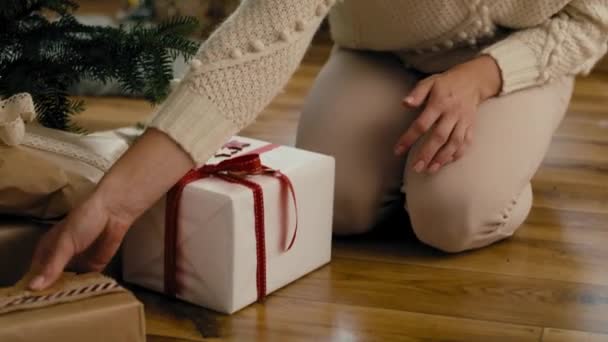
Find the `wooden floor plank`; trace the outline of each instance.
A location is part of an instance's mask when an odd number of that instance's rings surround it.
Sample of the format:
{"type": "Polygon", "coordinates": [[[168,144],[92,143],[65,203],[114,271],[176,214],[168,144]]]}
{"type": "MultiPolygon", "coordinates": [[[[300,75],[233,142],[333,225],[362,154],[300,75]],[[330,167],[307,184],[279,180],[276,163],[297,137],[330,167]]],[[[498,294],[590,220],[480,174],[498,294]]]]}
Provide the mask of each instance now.
{"type": "Polygon", "coordinates": [[[330,266],[320,270],[279,292],[277,296],[345,305],[352,305],[472,319],[539,326],[551,326],[563,329],[608,333],[608,286],[602,286],[515,276],[508,276],[405,264],[358,260],[336,257],[330,266]]]}
{"type": "Polygon", "coordinates": [[[608,153],[606,153],[607,147],[602,144],[596,144],[581,142],[565,141],[555,140],[550,147],[547,155],[546,162],[550,165],[578,166],[582,168],[586,167],[594,169],[601,168],[601,170],[608,170],[608,153]]]}
{"type": "Polygon", "coordinates": [[[533,183],[541,184],[542,183],[553,183],[557,188],[561,185],[578,185],[588,187],[594,187],[601,191],[608,189],[608,173],[602,170],[590,168],[561,167],[545,164],[538,170],[533,179],[533,183]]]}
{"type": "MultiPolygon", "coordinates": [[[[556,233],[565,227],[572,228],[572,229],[581,228],[604,229],[607,225],[608,219],[608,215],[599,213],[588,213],[576,211],[568,209],[558,209],[542,207],[535,204],[534,208],[529,215],[526,221],[531,224],[550,225],[555,228],[556,233]]],[[[559,234],[555,234],[558,238],[559,238],[559,234]]]]}
{"type": "Polygon", "coordinates": [[[543,335],[541,342],[608,342],[608,335],[602,334],[596,334],[587,332],[563,330],[557,329],[548,328],[544,330],[543,335]]]}
{"type": "Polygon", "coordinates": [[[147,305],[146,310],[146,318],[147,334],[159,337],[170,337],[190,341],[204,341],[204,337],[194,324],[190,319],[180,319],[161,309],[155,309],[155,306],[147,305]]]}
{"type": "MultiPolygon", "coordinates": [[[[147,342],[193,342],[193,340],[185,338],[175,337],[165,336],[161,336],[150,334],[148,334],[147,338],[147,342]]],[[[204,339],[205,342],[219,341],[219,339],[204,339]]]]}
{"type": "Polygon", "coordinates": [[[608,121],[587,120],[575,117],[567,117],[562,123],[555,135],[555,139],[567,140],[571,140],[590,143],[597,145],[604,145],[608,146],[608,121]]]}
{"type": "Polygon", "coordinates": [[[538,341],[542,329],[525,325],[517,325],[457,318],[367,307],[320,302],[275,296],[269,299],[266,306],[255,305],[242,311],[225,326],[224,334],[231,339],[238,341],[260,340],[267,341],[434,341],[538,341]]]}
{"type": "Polygon", "coordinates": [[[604,171],[597,169],[574,167],[558,167],[552,166],[541,168],[533,180],[534,204],[537,207],[546,207],[563,209],[576,210],[583,212],[608,213],[608,170],[604,171]]]}
{"type": "Polygon", "coordinates": [[[570,210],[578,210],[584,212],[588,212],[605,213],[608,206],[608,173],[597,169],[571,167],[563,167],[545,166],[540,169],[534,178],[532,182],[535,200],[534,207],[545,207],[566,208],[570,210]]]}
{"type": "Polygon", "coordinates": [[[588,77],[580,76],[577,80],[576,88],[574,89],[573,96],[575,100],[592,98],[595,101],[601,101],[603,100],[608,102],[608,94],[605,93],[605,88],[608,83],[608,73],[598,73],[588,77]]]}
{"type": "Polygon", "coordinates": [[[414,239],[369,241],[362,238],[358,241],[348,240],[337,240],[334,255],[340,257],[427,266],[456,270],[480,272],[506,276],[533,277],[539,279],[584,283],[608,286],[608,275],[604,260],[608,260],[608,252],[603,243],[608,242],[608,233],[604,231],[581,230],[577,228],[565,228],[557,232],[554,226],[525,225],[514,237],[489,249],[455,255],[445,255],[422,245],[414,239]],[[563,242],[570,237],[571,241],[563,242]]]}
{"type": "MultiPolygon", "coordinates": [[[[163,338],[172,338],[182,341],[207,341],[220,336],[219,330],[221,325],[222,317],[210,311],[188,303],[173,299],[170,299],[162,295],[137,287],[127,285],[135,294],[137,298],[145,304],[146,322],[148,336],[154,336],[156,340],[163,341],[163,338]]],[[[166,341],[174,341],[170,339],[166,341]]]]}

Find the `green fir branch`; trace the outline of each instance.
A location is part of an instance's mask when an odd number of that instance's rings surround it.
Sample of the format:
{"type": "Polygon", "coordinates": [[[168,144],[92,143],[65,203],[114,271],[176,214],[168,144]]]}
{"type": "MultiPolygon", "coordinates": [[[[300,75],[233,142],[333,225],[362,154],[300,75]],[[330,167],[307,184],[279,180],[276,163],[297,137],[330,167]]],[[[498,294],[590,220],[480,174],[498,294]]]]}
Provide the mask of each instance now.
{"type": "Polygon", "coordinates": [[[71,0],[0,0],[0,97],[7,97],[22,92],[29,92],[33,96],[39,115],[38,120],[47,127],[62,129],[76,129],[69,119],[84,110],[84,102],[70,99],[68,89],[84,79],[92,79],[104,83],[117,80],[123,90],[129,93],[139,93],[152,103],[160,103],[169,94],[170,82],[173,76],[172,63],[177,57],[191,58],[198,50],[198,44],[184,37],[197,29],[197,19],[186,17],[173,18],[152,28],[139,23],[133,27],[121,26],[117,28],[89,26],[79,23],[70,12],[78,6],[71,0]],[[39,12],[44,9],[56,12],[61,17],[51,21],[39,12]]]}

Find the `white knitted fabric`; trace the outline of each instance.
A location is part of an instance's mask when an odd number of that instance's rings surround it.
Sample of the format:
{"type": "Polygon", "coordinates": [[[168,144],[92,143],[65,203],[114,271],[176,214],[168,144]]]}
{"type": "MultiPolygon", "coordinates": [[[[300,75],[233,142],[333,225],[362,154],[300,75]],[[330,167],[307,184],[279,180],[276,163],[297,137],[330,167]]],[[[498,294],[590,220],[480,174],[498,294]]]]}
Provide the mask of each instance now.
{"type": "Polygon", "coordinates": [[[526,0],[506,1],[496,9],[504,8],[504,3],[513,3],[510,16],[503,15],[499,22],[509,27],[532,26],[515,33],[506,39],[484,50],[497,60],[502,70],[504,82],[503,87],[503,94],[524,88],[545,83],[553,79],[568,75],[587,74],[606,52],[608,48],[608,0],[572,0],[535,1],[525,6],[526,0]],[[554,14],[550,17],[543,17],[543,15],[554,14]]]}
{"type": "Polygon", "coordinates": [[[333,39],[342,47],[423,54],[471,46],[490,41],[490,45],[481,51],[494,57],[497,61],[503,76],[503,94],[544,83],[563,76],[588,72],[606,51],[608,44],[608,0],[424,0],[346,0],[342,1],[328,0],[244,0],[239,8],[202,46],[187,75],[153,117],[151,126],[165,132],[181,145],[198,164],[202,164],[231,136],[250,123],[284,86],[299,64],[317,28],[329,11],[333,39]],[[498,29],[514,31],[501,41],[492,40],[498,29]]]}

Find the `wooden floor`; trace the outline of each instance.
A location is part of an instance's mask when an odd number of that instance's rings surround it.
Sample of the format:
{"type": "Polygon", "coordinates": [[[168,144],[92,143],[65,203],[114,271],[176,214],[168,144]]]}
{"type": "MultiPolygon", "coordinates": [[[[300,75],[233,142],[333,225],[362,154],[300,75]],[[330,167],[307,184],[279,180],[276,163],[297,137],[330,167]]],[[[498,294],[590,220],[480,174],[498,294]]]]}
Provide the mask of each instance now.
{"type": "MultiPolygon", "coordinates": [[[[424,247],[411,238],[404,224],[396,221],[379,232],[363,237],[335,241],[332,263],[272,295],[265,305],[256,304],[231,317],[220,315],[186,304],[172,301],[142,290],[135,291],[146,305],[148,333],[152,342],[223,340],[250,341],[458,341],[608,341],[608,74],[598,74],[579,80],[569,113],[557,133],[544,163],[533,182],[535,193],[534,207],[525,225],[512,239],[477,252],[447,256],[424,247]]],[[[287,144],[293,143],[298,116],[306,92],[327,55],[329,46],[321,45],[312,48],[304,63],[287,88],[244,135],[287,144]]],[[[117,127],[139,121],[151,111],[144,102],[119,99],[86,99],[89,109],[79,120],[84,126],[94,129],[117,127]]]]}

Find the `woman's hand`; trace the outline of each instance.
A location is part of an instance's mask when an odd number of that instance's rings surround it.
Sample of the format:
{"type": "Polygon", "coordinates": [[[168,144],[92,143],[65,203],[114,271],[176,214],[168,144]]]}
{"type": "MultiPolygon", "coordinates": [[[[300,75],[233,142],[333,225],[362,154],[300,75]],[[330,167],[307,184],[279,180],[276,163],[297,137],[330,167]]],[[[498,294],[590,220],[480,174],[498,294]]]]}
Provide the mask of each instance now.
{"type": "Polygon", "coordinates": [[[30,287],[36,290],[42,289],[53,283],[57,277],[71,260],[75,268],[91,271],[102,271],[117,251],[124,236],[134,217],[124,216],[114,213],[103,197],[94,193],[89,199],[73,210],[67,217],[45,234],[38,244],[34,255],[32,268],[39,272],[40,277],[33,280],[30,287]]]}
{"type": "Polygon", "coordinates": [[[447,164],[460,158],[472,141],[475,115],[480,103],[498,94],[501,88],[501,80],[500,69],[492,57],[484,55],[465,63],[458,65],[443,73],[431,76],[419,82],[412,92],[404,100],[404,105],[413,108],[419,108],[426,102],[424,110],[400,139],[395,148],[395,154],[404,155],[414,144],[421,137],[428,134],[427,138],[421,147],[417,155],[412,156],[414,170],[419,173],[426,171],[434,174],[447,164]]]}
{"type": "Polygon", "coordinates": [[[94,193],[63,220],[43,236],[36,249],[30,271],[36,274],[29,286],[32,290],[46,289],[56,281],[66,266],[70,263],[76,268],[83,271],[102,271],[110,261],[118,249],[129,227],[141,214],[150,207],[180,179],[194,164],[188,155],[165,134],[153,129],[147,131],[112,168],[101,181],[94,193]]]}

